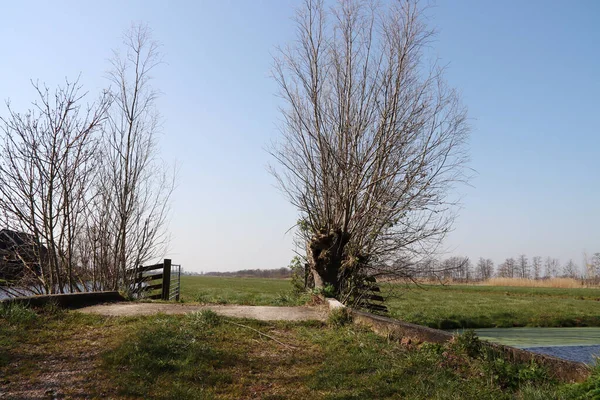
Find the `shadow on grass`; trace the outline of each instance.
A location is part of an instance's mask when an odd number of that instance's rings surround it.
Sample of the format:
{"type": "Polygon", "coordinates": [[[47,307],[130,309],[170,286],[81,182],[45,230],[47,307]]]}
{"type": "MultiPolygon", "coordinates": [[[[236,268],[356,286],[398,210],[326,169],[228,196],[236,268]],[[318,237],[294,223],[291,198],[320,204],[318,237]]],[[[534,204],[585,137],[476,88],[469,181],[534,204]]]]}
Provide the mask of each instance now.
{"type": "Polygon", "coordinates": [[[171,398],[175,399],[196,398],[212,398],[212,387],[233,382],[234,378],[226,369],[240,362],[236,355],[224,350],[214,348],[210,343],[215,333],[214,329],[220,325],[220,317],[208,310],[200,313],[194,313],[180,319],[159,315],[140,325],[115,348],[105,353],[103,357],[105,364],[117,379],[120,394],[138,396],[145,398],[171,398]]]}

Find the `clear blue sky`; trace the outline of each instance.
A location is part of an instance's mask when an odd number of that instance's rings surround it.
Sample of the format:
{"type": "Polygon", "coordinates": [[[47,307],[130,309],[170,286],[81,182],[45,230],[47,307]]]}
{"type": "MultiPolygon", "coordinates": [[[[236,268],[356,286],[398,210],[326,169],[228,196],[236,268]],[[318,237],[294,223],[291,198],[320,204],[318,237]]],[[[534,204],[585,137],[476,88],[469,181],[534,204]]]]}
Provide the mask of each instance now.
{"type": "MultiPolygon", "coordinates": [[[[107,85],[104,75],[112,49],[119,46],[121,33],[133,22],[147,22],[162,45],[166,63],[155,72],[155,86],[163,92],[159,105],[163,118],[162,155],[165,160],[179,163],[179,185],[173,200],[172,241],[169,256],[189,270],[234,270],[244,268],[274,268],[287,265],[292,256],[292,236],[285,233],[296,221],[296,212],[277,191],[265,167],[270,160],[263,147],[277,135],[277,88],[269,76],[273,47],[293,39],[295,30],[290,18],[300,0],[224,1],[38,1],[4,2],[0,16],[0,99],[10,99],[17,110],[26,108],[34,96],[28,80],[36,78],[53,86],[68,76],[73,79],[81,72],[84,86],[92,95],[107,85]]],[[[477,173],[471,187],[461,188],[465,203],[453,232],[445,244],[451,254],[493,258],[495,262],[520,254],[550,256],[581,263],[582,251],[600,252],[600,26],[600,1],[462,1],[440,0],[429,12],[429,21],[439,32],[433,50],[449,68],[446,76],[450,84],[460,89],[472,119],[471,166],[477,173]]]]}

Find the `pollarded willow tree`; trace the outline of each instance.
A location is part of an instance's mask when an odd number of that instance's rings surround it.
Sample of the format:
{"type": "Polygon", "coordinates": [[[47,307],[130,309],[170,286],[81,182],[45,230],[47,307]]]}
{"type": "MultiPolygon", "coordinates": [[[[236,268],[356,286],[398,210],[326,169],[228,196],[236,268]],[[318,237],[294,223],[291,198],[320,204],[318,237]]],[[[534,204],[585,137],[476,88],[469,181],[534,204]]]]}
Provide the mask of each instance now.
{"type": "Polygon", "coordinates": [[[269,149],[277,162],[271,169],[281,189],[300,213],[298,232],[300,241],[306,248],[306,265],[312,274],[316,288],[331,285],[339,298],[348,300],[366,277],[411,277],[420,261],[435,249],[451,227],[455,214],[455,201],[451,195],[456,184],[465,181],[466,143],[469,131],[466,109],[461,105],[458,93],[446,84],[442,69],[424,55],[434,35],[424,22],[423,9],[414,0],[397,0],[384,7],[375,1],[340,1],[329,9],[321,0],[306,0],[296,15],[297,40],[279,51],[274,64],[274,76],[285,104],[282,110],[281,139],[269,149]]]}

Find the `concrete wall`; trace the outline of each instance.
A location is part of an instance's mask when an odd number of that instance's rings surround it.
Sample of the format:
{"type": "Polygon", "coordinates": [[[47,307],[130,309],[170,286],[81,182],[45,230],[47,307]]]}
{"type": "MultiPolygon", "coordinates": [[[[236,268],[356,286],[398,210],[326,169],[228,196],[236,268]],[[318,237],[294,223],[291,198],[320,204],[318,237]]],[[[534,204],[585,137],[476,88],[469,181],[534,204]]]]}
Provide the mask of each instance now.
{"type": "Polygon", "coordinates": [[[126,300],[117,291],[106,291],[104,292],[91,292],[68,294],[45,295],[37,296],[13,298],[1,300],[0,304],[8,304],[6,303],[20,304],[32,307],[42,307],[47,304],[52,303],[64,308],[77,308],[104,303],[117,302],[126,300]]]}
{"type": "MultiPolygon", "coordinates": [[[[408,340],[414,343],[428,342],[437,343],[443,343],[450,340],[455,336],[448,332],[406,322],[365,312],[350,309],[354,323],[368,327],[378,334],[404,342],[408,340]]],[[[525,350],[484,341],[481,341],[484,345],[496,352],[504,358],[512,362],[527,363],[533,360],[540,365],[547,367],[554,378],[564,382],[579,382],[588,378],[591,372],[590,368],[582,363],[565,360],[546,355],[534,353],[525,350]]],[[[330,310],[344,306],[335,299],[327,299],[330,310]]]]}

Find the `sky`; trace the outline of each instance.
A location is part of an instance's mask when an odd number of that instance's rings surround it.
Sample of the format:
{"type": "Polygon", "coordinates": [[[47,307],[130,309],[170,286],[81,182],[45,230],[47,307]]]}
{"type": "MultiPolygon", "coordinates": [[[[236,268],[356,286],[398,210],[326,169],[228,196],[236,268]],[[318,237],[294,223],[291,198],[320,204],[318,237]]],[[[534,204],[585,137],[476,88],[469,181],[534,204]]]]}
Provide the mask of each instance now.
{"type": "MultiPolygon", "coordinates": [[[[171,243],[166,256],[190,271],[229,271],[252,268],[278,268],[287,265],[294,254],[291,230],[299,214],[280,193],[266,167],[272,161],[265,149],[278,136],[279,104],[276,83],[269,77],[275,48],[295,39],[295,27],[291,18],[301,0],[141,1],[3,1],[0,16],[0,100],[10,100],[13,109],[25,111],[36,97],[29,80],[44,82],[50,87],[79,77],[91,101],[108,83],[106,76],[112,49],[120,48],[122,34],[133,23],[147,23],[160,43],[165,63],[155,70],[153,85],[162,92],[157,105],[162,116],[161,158],[178,167],[177,188],[172,198],[171,243]]],[[[476,172],[469,186],[459,187],[463,202],[456,224],[444,243],[448,255],[491,258],[497,263],[520,254],[558,257],[563,263],[571,259],[581,265],[583,253],[600,252],[600,53],[600,1],[438,0],[428,11],[427,23],[438,31],[431,51],[447,66],[447,83],[458,89],[469,112],[471,126],[470,167],[476,172]]],[[[0,107],[0,115],[6,115],[6,107],[0,107]]]]}

